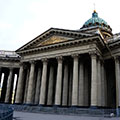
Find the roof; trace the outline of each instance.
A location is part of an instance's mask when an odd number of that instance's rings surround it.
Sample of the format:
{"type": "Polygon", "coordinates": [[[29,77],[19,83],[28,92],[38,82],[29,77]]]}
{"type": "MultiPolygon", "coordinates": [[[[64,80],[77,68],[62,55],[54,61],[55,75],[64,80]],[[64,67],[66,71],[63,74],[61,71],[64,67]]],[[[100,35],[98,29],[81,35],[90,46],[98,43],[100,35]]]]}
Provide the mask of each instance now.
{"type": "Polygon", "coordinates": [[[96,26],[102,27],[101,26],[111,31],[112,31],[112,30],[105,20],[101,19],[103,18],[98,17],[98,13],[94,10],[94,12],[92,14],[92,18],[89,19],[84,23],[82,28],[86,28],[96,26]]]}

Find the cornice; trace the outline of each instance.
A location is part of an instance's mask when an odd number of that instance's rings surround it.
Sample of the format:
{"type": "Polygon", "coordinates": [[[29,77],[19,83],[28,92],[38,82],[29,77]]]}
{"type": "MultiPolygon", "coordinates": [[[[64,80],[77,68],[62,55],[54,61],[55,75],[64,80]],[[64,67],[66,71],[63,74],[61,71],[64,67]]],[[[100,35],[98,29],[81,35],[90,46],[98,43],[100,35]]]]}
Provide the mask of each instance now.
{"type": "Polygon", "coordinates": [[[1,56],[0,61],[10,61],[19,62],[20,60],[20,58],[8,58],[2,57],[1,56]]]}
{"type": "Polygon", "coordinates": [[[120,47],[120,40],[116,40],[118,41],[114,41],[110,43],[108,43],[108,45],[111,49],[112,48],[120,47]]]}

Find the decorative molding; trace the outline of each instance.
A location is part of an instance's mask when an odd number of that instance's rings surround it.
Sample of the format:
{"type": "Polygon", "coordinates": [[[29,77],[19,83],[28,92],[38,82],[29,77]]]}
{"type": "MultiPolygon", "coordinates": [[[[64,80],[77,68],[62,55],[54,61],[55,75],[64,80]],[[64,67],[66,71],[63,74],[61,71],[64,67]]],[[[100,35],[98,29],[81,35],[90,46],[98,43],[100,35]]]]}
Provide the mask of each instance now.
{"type": "Polygon", "coordinates": [[[49,38],[37,45],[37,47],[45,45],[53,44],[61,42],[66,41],[69,39],[64,37],[58,36],[53,36],[49,38]]]}
{"type": "Polygon", "coordinates": [[[63,60],[63,56],[57,56],[56,58],[58,61],[62,61],[63,60]]]}
{"type": "Polygon", "coordinates": [[[44,63],[47,63],[48,61],[48,59],[47,58],[43,58],[40,60],[44,63]]]}
{"type": "Polygon", "coordinates": [[[97,58],[97,53],[99,53],[95,50],[96,51],[89,51],[89,55],[93,58],[97,58]]]}
{"type": "Polygon", "coordinates": [[[19,64],[20,66],[24,66],[24,62],[20,62],[19,64]]]}
{"type": "Polygon", "coordinates": [[[30,63],[31,64],[36,64],[36,61],[35,60],[31,60],[30,63]]]}
{"type": "Polygon", "coordinates": [[[15,68],[11,67],[9,69],[10,71],[14,71],[12,70],[15,68]]]}
{"type": "Polygon", "coordinates": [[[79,56],[79,54],[77,53],[70,55],[74,58],[78,58],[79,56]]]}
{"type": "Polygon", "coordinates": [[[120,62],[120,56],[117,55],[115,56],[114,57],[115,62],[120,62]]]}

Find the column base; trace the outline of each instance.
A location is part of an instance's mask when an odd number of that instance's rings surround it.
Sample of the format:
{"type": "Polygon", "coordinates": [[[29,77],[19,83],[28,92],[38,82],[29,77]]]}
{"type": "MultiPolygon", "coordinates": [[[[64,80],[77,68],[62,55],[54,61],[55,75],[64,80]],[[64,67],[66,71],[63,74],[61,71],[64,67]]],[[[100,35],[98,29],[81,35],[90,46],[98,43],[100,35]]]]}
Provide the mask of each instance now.
{"type": "Polygon", "coordinates": [[[30,103],[25,103],[20,105],[31,106],[38,106],[36,104],[30,103]]]}
{"type": "Polygon", "coordinates": [[[53,105],[54,108],[61,107],[61,105],[53,105]]]}
{"type": "Polygon", "coordinates": [[[116,107],[116,116],[119,117],[120,115],[120,107],[119,105],[117,109],[116,107]]]}
{"type": "Polygon", "coordinates": [[[41,107],[45,107],[47,105],[41,104],[38,105],[41,107]]]}
{"type": "Polygon", "coordinates": [[[24,103],[14,103],[14,105],[22,105],[24,103]]]}
{"type": "Polygon", "coordinates": [[[90,109],[97,109],[99,107],[97,106],[90,106],[90,109]]]}
{"type": "Polygon", "coordinates": [[[78,108],[78,106],[76,105],[72,105],[71,108],[78,108]]]}
{"type": "Polygon", "coordinates": [[[77,108],[90,108],[90,106],[77,106],[77,108]]]}

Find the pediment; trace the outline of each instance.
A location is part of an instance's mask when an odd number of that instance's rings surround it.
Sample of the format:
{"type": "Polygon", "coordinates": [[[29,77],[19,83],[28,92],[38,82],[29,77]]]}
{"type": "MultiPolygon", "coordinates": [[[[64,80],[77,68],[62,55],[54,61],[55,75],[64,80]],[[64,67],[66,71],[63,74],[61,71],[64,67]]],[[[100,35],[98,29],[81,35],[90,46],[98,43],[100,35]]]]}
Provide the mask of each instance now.
{"type": "Polygon", "coordinates": [[[57,44],[63,42],[64,42],[75,39],[76,38],[81,38],[86,36],[86,37],[90,36],[90,34],[84,33],[77,31],[73,31],[69,30],[59,29],[52,28],[46,31],[42,34],[38,36],[23,46],[17,50],[15,51],[19,53],[20,53],[20,52],[32,49],[37,48],[44,46],[52,45],[53,44],[57,44]]]}

